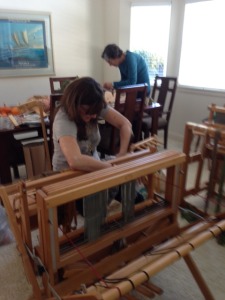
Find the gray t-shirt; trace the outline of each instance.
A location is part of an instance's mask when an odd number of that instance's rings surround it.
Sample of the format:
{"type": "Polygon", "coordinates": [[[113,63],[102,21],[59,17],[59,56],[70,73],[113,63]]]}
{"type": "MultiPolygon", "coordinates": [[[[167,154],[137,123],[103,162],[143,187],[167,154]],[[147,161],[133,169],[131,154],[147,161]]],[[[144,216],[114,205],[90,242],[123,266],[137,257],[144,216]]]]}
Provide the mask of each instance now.
{"type": "MultiPolygon", "coordinates": [[[[53,170],[58,171],[70,168],[69,167],[65,157],[62,152],[59,143],[59,138],[63,136],[71,136],[77,139],[77,126],[75,122],[69,120],[67,114],[61,107],[57,113],[54,120],[53,125],[53,136],[54,152],[52,162],[53,166],[53,170]]],[[[93,156],[97,159],[99,158],[96,148],[100,141],[100,135],[99,131],[98,126],[94,126],[87,122],[86,126],[87,136],[87,140],[77,141],[80,148],[81,153],[86,155],[93,156]]],[[[108,110],[108,106],[102,110],[100,115],[103,119],[106,114],[108,110]]]]}

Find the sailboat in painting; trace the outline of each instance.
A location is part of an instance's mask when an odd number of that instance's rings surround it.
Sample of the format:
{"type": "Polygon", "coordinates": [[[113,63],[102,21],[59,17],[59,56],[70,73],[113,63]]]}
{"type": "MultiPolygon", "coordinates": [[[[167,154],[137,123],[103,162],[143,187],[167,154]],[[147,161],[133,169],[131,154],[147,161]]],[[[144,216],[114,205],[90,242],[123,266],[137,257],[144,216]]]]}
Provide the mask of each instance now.
{"type": "Polygon", "coordinates": [[[15,32],[12,35],[12,39],[14,42],[16,46],[16,47],[13,48],[19,47],[17,48],[28,47],[30,48],[28,37],[27,31],[21,31],[20,36],[19,33],[15,32]],[[21,39],[19,38],[21,35],[21,39]]]}
{"type": "Polygon", "coordinates": [[[22,37],[23,41],[25,44],[25,45],[29,46],[29,43],[27,31],[22,31],[22,37]]]}

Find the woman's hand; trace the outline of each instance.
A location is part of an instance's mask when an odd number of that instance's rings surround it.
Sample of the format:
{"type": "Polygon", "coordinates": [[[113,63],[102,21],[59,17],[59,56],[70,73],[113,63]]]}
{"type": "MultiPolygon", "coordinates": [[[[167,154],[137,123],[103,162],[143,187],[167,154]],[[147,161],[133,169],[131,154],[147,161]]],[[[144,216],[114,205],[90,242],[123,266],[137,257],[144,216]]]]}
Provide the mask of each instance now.
{"type": "Polygon", "coordinates": [[[79,146],[76,139],[74,137],[70,136],[63,136],[59,138],[59,143],[62,151],[65,157],[70,168],[74,170],[78,170],[90,172],[103,169],[108,168],[112,166],[110,162],[98,160],[92,156],[89,156],[81,153],[80,150],[79,146]]]}
{"type": "Polygon", "coordinates": [[[103,85],[104,88],[108,90],[113,90],[113,86],[112,82],[105,82],[103,85]]]}

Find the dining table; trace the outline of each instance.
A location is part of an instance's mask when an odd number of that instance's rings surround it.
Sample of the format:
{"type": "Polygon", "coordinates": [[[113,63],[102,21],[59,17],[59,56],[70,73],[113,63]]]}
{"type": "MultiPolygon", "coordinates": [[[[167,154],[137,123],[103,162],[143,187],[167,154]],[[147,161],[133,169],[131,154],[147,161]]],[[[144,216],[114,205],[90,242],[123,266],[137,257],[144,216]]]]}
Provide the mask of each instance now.
{"type": "Polygon", "coordinates": [[[0,184],[8,184],[12,182],[10,159],[9,155],[12,138],[12,136],[17,140],[23,142],[21,141],[26,141],[43,138],[42,137],[42,131],[41,124],[35,123],[36,124],[28,125],[21,125],[17,127],[12,126],[8,128],[1,128],[0,126],[0,142],[1,140],[0,149],[0,184]]]}

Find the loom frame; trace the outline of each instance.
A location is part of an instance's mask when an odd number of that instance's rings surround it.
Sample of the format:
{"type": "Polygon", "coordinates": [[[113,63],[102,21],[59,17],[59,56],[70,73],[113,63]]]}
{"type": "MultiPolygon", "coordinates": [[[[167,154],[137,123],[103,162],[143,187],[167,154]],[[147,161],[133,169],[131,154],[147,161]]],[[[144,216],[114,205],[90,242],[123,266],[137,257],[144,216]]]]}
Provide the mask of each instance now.
{"type": "Polygon", "coordinates": [[[72,264],[79,264],[81,259],[78,253],[73,249],[66,255],[61,255],[59,250],[61,241],[58,236],[57,223],[57,207],[93,193],[139,178],[143,176],[148,176],[150,184],[148,188],[149,198],[154,200],[154,173],[161,169],[167,169],[167,174],[165,196],[169,204],[169,208],[155,213],[150,217],[142,222],[138,222],[133,227],[130,223],[126,225],[123,233],[120,232],[109,234],[105,237],[100,237],[98,240],[79,247],[84,256],[88,259],[92,257],[99,260],[95,265],[96,272],[103,272],[102,277],[108,274],[124,260],[124,253],[128,261],[136,257],[149,248],[149,244],[159,243],[163,240],[178,233],[179,229],[177,222],[177,218],[179,198],[179,190],[174,198],[174,193],[175,179],[178,172],[176,168],[185,162],[185,154],[167,150],[162,152],[149,155],[145,150],[142,154],[144,156],[139,158],[135,161],[136,167],[130,166],[131,161],[125,162],[114,166],[111,170],[98,171],[82,175],[77,178],[72,178],[52,185],[46,186],[37,191],[37,198],[38,216],[40,227],[40,243],[41,247],[37,250],[48,271],[50,283],[60,295],[71,292],[71,288],[78,288],[83,281],[89,284],[94,280],[92,273],[90,276],[90,271],[69,271],[66,279],[60,282],[57,273],[60,269],[72,264]],[[119,239],[124,237],[128,239],[138,235],[138,232],[145,231],[149,227],[156,230],[149,238],[142,241],[137,242],[137,245],[115,255],[115,259],[106,257],[103,264],[99,257],[103,254],[101,248],[106,249],[112,244],[111,239],[119,239]],[[156,229],[157,227],[161,228],[160,237],[159,239],[159,233],[156,229]],[[135,254],[131,253],[135,248],[135,254]],[[160,227],[160,222],[164,225],[160,227]]]}

